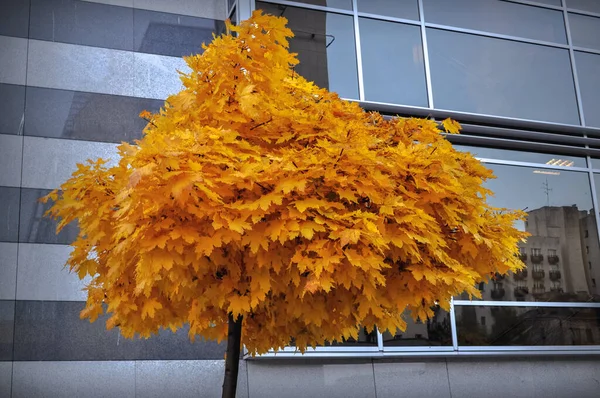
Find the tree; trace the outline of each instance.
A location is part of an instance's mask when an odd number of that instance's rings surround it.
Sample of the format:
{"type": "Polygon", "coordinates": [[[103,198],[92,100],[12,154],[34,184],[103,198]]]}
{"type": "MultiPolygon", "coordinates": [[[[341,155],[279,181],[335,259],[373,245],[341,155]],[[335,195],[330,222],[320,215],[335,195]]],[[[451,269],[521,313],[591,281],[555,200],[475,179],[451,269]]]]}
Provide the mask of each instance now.
{"type": "MultiPolygon", "coordinates": [[[[525,236],[512,225],[525,214],[490,207],[485,201],[490,192],[481,185],[493,174],[469,154],[455,151],[434,120],[407,118],[385,119],[377,113],[364,112],[356,103],[348,102],[297,75],[293,68],[299,61],[288,50],[288,38],[293,36],[284,19],[255,12],[252,18],[228,29],[236,33],[215,38],[202,54],[185,58],[192,72],[180,76],[185,89],[169,98],[158,114],[142,113],[149,122],[140,141],[119,145],[119,165],[108,168],[102,159],[79,166],[71,178],[46,198],[55,201],[48,214],[61,220],[58,227],[78,221],[80,231],[67,265],[81,277],[91,275],[83,316],[93,321],[106,310],[108,328],[119,327],[123,337],[148,337],[162,328],[177,329],[189,323],[189,335],[227,341],[224,396],[234,396],[240,345],[244,343],[251,355],[285,347],[293,336],[299,350],[327,341],[356,338],[360,327],[395,330],[407,327],[401,315],[408,308],[414,318],[427,319],[436,303],[448,310],[450,297],[463,292],[480,296],[475,286],[492,274],[519,270],[523,265],[518,258],[517,242],[525,236]]],[[[449,133],[458,133],[459,124],[447,119],[441,125],[449,133]]]]}

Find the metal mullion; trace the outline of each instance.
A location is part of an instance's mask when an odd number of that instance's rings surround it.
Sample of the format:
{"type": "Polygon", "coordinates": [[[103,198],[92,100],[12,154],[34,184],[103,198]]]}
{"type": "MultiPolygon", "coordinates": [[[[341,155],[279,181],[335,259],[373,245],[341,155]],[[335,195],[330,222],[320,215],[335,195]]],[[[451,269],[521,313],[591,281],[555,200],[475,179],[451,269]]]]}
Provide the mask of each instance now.
{"type": "Polygon", "coordinates": [[[426,27],[424,12],[423,0],[418,0],[418,7],[420,23],[421,33],[421,38],[423,54],[424,65],[428,100],[428,107],[433,110],[434,107],[433,92],[430,66],[426,27]]]}
{"type": "Polygon", "coordinates": [[[359,99],[362,101],[366,100],[365,99],[364,80],[362,62],[361,42],[360,38],[359,19],[357,11],[357,4],[358,0],[352,0],[353,12],[352,16],[353,16],[354,33],[357,70],[358,77],[359,99]]]}
{"type": "Polygon", "coordinates": [[[586,126],[585,120],[585,116],[583,110],[583,106],[580,92],[580,88],[576,65],[574,52],[572,40],[570,29],[569,19],[566,4],[563,0],[563,8],[562,6],[564,23],[566,33],[567,41],[572,72],[575,91],[577,104],[579,111],[580,122],[582,126],[586,126]]]}
{"type": "Polygon", "coordinates": [[[477,306],[500,307],[539,307],[572,308],[600,308],[600,303],[592,302],[541,302],[519,301],[481,301],[459,300],[454,300],[453,303],[456,306],[477,306]]]}
{"type": "Polygon", "coordinates": [[[422,24],[419,20],[414,20],[395,17],[369,13],[365,12],[358,12],[358,17],[362,17],[372,19],[386,21],[391,22],[395,22],[412,25],[419,26],[422,24]]]}
{"type": "MultiPolygon", "coordinates": [[[[567,12],[591,17],[595,17],[600,18],[600,13],[596,13],[587,11],[569,8],[568,7],[566,8],[567,12]]],[[[563,4],[564,2],[564,0],[563,0],[563,4]]]]}
{"type": "Polygon", "coordinates": [[[252,12],[255,8],[255,5],[254,0],[237,0],[236,3],[237,3],[236,7],[238,19],[238,24],[242,21],[247,19],[251,17],[252,13],[252,12]]]}
{"type": "Polygon", "coordinates": [[[600,345],[569,345],[553,346],[549,345],[547,346],[462,346],[458,351],[467,352],[485,352],[488,354],[498,352],[502,352],[513,355],[517,352],[532,352],[536,351],[553,352],[587,353],[589,351],[594,351],[597,353],[600,349],[600,345]]]}
{"type": "Polygon", "coordinates": [[[456,27],[447,25],[430,23],[425,23],[425,27],[431,28],[462,33],[470,34],[480,36],[502,39],[519,42],[531,44],[541,45],[549,47],[559,48],[563,49],[567,49],[570,47],[566,44],[563,44],[540,40],[532,39],[516,36],[495,33],[478,30],[463,28],[456,27]]]}
{"type": "Polygon", "coordinates": [[[573,50],[575,51],[589,53],[593,54],[600,55],[600,50],[596,49],[588,48],[589,47],[572,46],[573,50]]]}
{"type": "Polygon", "coordinates": [[[546,164],[529,162],[508,160],[488,158],[486,158],[475,156],[480,162],[485,163],[493,164],[514,166],[541,169],[547,169],[561,171],[567,171],[587,173],[589,172],[589,169],[582,167],[569,167],[550,165],[546,164]]]}
{"type": "Polygon", "coordinates": [[[450,320],[451,326],[452,346],[454,351],[458,351],[458,344],[457,329],[456,320],[455,307],[454,302],[455,304],[454,298],[451,298],[450,307],[450,320]]]}
{"type": "Polygon", "coordinates": [[[454,352],[455,348],[452,346],[386,346],[384,350],[385,353],[432,353],[430,352],[443,353],[454,352]]]}
{"type": "Polygon", "coordinates": [[[351,10],[333,8],[325,6],[321,6],[284,0],[259,0],[266,3],[282,5],[299,8],[309,9],[313,10],[322,11],[341,14],[353,16],[355,11],[351,10]]]}
{"type": "Polygon", "coordinates": [[[555,6],[547,4],[539,3],[534,1],[518,0],[500,0],[502,1],[519,4],[526,5],[534,6],[536,7],[548,9],[557,10],[559,11],[562,10],[562,6],[555,6]]]}

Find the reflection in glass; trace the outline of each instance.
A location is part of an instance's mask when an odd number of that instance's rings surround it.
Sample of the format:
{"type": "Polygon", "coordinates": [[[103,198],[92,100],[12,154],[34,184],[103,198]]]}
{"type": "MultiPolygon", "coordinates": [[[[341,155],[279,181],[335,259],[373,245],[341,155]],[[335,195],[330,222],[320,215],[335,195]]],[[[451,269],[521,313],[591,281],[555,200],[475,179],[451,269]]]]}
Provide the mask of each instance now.
{"type": "Polygon", "coordinates": [[[427,22],[514,36],[563,44],[567,44],[566,34],[563,15],[562,11],[508,2],[493,0],[424,0],[424,15],[427,22]]]}
{"type": "Polygon", "coordinates": [[[420,27],[365,18],[360,18],[359,22],[365,94],[366,100],[371,101],[428,107],[427,94],[420,27]],[[387,54],[383,58],[382,54],[387,54]]]}
{"type": "Polygon", "coordinates": [[[600,112],[597,111],[600,109],[600,75],[598,72],[600,69],[600,55],[575,51],[575,61],[577,66],[577,70],[583,109],[585,117],[586,126],[600,127],[600,112]]]}
{"type": "Polygon", "coordinates": [[[486,164],[498,178],[485,183],[496,195],[488,198],[488,203],[496,207],[524,210],[527,214],[526,222],[519,222],[516,227],[531,234],[525,243],[520,244],[520,256],[527,266],[526,270],[510,275],[492,278],[482,295],[482,300],[513,301],[551,301],[555,302],[600,301],[596,288],[592,287],[591,275],[588,268],[588,262],[600,265],[600,247],[598,241],[595,212],[593,208],[588,173],[501,165],[486,164]]]}
{"type": "Polygon", "coordinates": [[[568,0],[567,7],[570,9],[574,9],[596,13],[600,13],[600,2],[592,0],[568,0]]]}
{"type": "Polygon", "coordinates": [[[569,124],[579,124],[578,108],[576,102],[571,65],[568,50],[526,43],[428,28],[427,31],[434,102],[436,108],[451,110],[569,124]]]}
{"type": "Polygon", "coordinates": [[[572,40],[574,46],[583,47],[600,50],[600,18],[571,13],[569,13],[569,21],[572,40]]]}
{"type": "Polygon", "coordinates": [[[457,329],[458,344],[469,346],[549,346],[572,345],[600,345],[600,308],[570,308],[548,307],[493,307],[455,306],[457,329]]]}
{"type": "MultiPolygon", "coordinates": [[[[326,342],[322,345],[317,345],[318,347],[353,346],[378,346],[377,337],[377,330],[370,331],[365,327],[361,327],[359,330],[358,339],[351,338],[349,339],[345,339],[340,342],[336,341],[330,342],[326,342]]],[[[296,339],[292,338],[289,346],[295,347],[295,340],[296,339]]]]}
{"type": "Polygon", "coordinates": [[[397,330],[394,334],[388,331],[383,332],[383,344],[388,347],[409,346],[448,346],[452,345],[451,330],[449,313],[439,308],[434,308],[434,315],[432,318],[422,322],[416,322],[412,320],[409,313],[406,313],[404,317],[407,323],[407,329],[404,331],[397,330]]]}
{"type": "MultiPolygon", "coordinates": [[[[352,0],[293,0],[300,3],[320,6],[324,6],[334,8],[344,9],[348,10],[352,10],[352,0]]],[[[257,8],[263,8],[259,7],[257,4],[257,8]]]]}
{"type": "Polygon", "coordinates": [[[288,27],[293,30],[295,37],[290,40],[290,51],[298,54],[300,64],[296,66],[296,71],[308,80],[313,82],[319,86],[338,93],[343,98],[358,99],[358,85],[353,18],[349,16],[261,2],[256,2],[256,6],[267,13],[279,16],[285,16],[288,20],[288,27]]]}
{"type": "MultiPolygon", "coordinates": [[[[557,6],[562,6],[562,4],[561,0],[534,0],[534,2],[550,5],[557,6]]],[[[583,0],[586,1],[588,0],[583,0]]]]}
{"type": "Polygon", "coordinates": [[[417,20],[419,19],[418,2],[417,0],[358,0],[358,11],[366,13],[377,14],[392,17],[417,20]]]}
{"type": "Polygon", "coordinates": [[[567,167],[586,167],[586,159],[582,157],[577,157],[564,155],[537,153],[513,150],[508,150],[492,148],[457,145],[452,146],[457,150],[463,152],[469,152],[474,156],[478,158],[508,160],[543,164],[567,167]]]}

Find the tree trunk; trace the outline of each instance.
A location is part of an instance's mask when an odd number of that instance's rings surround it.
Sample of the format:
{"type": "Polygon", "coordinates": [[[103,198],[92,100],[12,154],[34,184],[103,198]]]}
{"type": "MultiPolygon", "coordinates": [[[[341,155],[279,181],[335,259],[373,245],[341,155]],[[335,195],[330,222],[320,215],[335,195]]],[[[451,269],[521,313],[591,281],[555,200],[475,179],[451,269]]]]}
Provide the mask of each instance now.
{"type": "Polygon", "coordinates": [[[242,324],[242,318],[241,314],[235,321],[232,314],[230,312],[228,319],[228,334],[225,367],[225,373],[222,394],[222,398],[235,398],[236,394],[240,355],[242,324]]]}

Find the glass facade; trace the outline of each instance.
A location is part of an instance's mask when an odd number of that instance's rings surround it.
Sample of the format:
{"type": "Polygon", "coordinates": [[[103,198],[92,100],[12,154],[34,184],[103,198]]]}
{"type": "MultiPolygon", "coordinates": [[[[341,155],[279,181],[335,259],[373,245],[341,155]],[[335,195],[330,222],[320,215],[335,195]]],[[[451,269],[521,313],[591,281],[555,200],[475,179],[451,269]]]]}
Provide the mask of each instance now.
{"type": "Polygon", "coordinates": [[[463,134],[449,138],[458,150],[470,152],[493,170],[496,178],[486,184],[496,194],[488,200],[493,206],[524,210],[528,217],[516,226],[532,235],[519,249],[526,268],[514,274],[493,277],[478,286],[482,298],[455,297],[449,313],[437,308],[434,318],[413,323],[408,316],[406,331],[382,331],[374,342],[372,334],[361,333],[358,340],[317,347],[316,352],[370,353],[445,352],[449,355],[471,350],[572,350],[575,345],[600,350],[600,247],[597,220],[600,185],[600,119],[597,110],[600,103],[600,9],[595,2],[572,0],[505,1],[497,0],[404,0],[256,1],[256,7],[273,14],[285,16],[296,35],[290,46],[300,57],[299,73],[350,100],[360,101],[366,108],[404,116],[452,117],[463,122],[463,134]]]}

